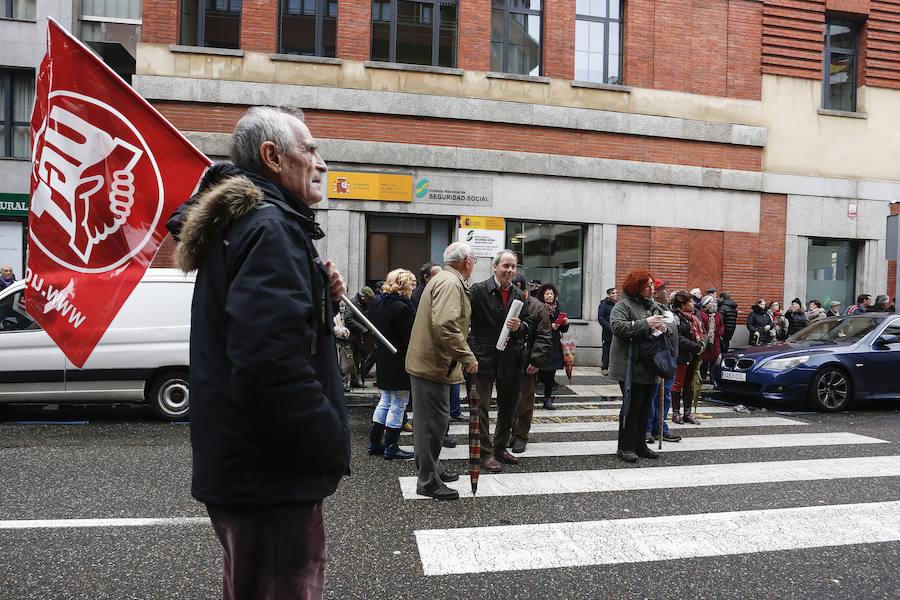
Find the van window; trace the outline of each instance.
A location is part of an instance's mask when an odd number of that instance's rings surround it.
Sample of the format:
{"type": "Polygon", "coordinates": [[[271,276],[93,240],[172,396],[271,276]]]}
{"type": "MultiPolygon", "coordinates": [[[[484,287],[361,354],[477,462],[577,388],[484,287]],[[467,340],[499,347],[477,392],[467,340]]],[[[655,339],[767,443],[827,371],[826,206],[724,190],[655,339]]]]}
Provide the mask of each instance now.
{"type": "Polygon", "coordinates": [[[31,330],[39,330],[42,328],[31,317],[25,310],[25,303],[24,290],[20,290],[7,296],[0,301],[0,332],[31,330]]]}

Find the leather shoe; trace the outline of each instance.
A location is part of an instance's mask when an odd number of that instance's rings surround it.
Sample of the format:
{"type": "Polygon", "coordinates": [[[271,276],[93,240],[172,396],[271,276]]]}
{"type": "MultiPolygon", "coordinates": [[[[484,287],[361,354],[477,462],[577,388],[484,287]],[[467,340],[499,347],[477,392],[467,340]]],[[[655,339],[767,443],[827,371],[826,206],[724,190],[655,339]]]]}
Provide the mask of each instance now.
{"type": "Polygon", "coordinates": [[[446,486],[440,485],[442,486],[434,486],[433,488],[426,490],[417,490],[417,494],[433,498],[439,500],[455,500],[459,499],[459,492],[446,486]]]}
{"type": "Polygon", "coordinates": [[[555,410],[556,408],[553,403],[552,399],[548,398],[544,398],[543,403],[543,408],[546,410],[555,410]]]}
{"type": "Polygon", "coordinates": [[[459,480],[460,476],[456,473],[448,470],[444,470],[440,476],[441,481],[445,482],[445,483],[449,482],[453,482],[459,480]]]}
{"type": "Polygon", "coordinates": [[[526,442],[517,438],[514,438],[512,444],[511,449],[513,453],[519,454],[524,452],[526,448],[526,442]]]}
{"type": "Polygon", "coordinates": [[[497,473],[501,471],[502,467],[499,461],[495,457],[491,457],[486,459],[482,459],[480,463],[482,470],[488,473],[497,473]]]}
{"type": "Polygon", "coordinates": [[[658,453],[646,447],[642,448],[638,448],[636,451],[637,456],[648,459],[658,459],[659,455],[658,453]]]}
{"type": "Polygon", "coordinates": [[[505,451],[496,458],[502,463],[511,464],[519,464],[519,458],[512,456],[509,452],[505,451]]]}
{"type": "Polygon", "coordinates": [[[682,437],[678,435],[668,432],[664,432],[662,436],[663,441],[672,442],[677,442],[681,441],[682,437]]]}
{"type": "Polygon", "coordinates": [[[451,438],[450,436],[446,435],[445,435],[442,442],[442,446],[446,448],[455,448],[457,445],[456,441],[451,438]]]}
{"type": "Polygon", "coordinates": [[[617,457],[624,461],[624,462],[633,463],[637,462],[638,458],[637,454],[633,451],[629,451],[617,450],[617,457]]]}

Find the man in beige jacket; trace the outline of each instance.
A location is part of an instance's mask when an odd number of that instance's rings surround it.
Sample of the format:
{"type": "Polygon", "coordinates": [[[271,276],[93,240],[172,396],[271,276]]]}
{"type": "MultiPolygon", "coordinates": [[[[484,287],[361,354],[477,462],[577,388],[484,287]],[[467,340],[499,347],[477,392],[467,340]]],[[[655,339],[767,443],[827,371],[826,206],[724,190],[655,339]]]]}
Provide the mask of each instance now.
{"type": "Polygon", "coordinates": [[[463,242],[453,242],[444,252],[444,269],[431,278],[421,296],[407,351],[406,370],[410,375],[411,395],[414,399],[415,425],[413,436],[415,459],[418,471],[417,493],[441,500],[458,500],[458,493],[444,483],[459,480],[459,475],[444,469],[439,459],[443,438],[449,423],[450,385],[463,382],[463,369],[469,373],[477,372],[478,364],[467,342],[471,311],[466,281],[470,276],[476,260],[471,246],[463,242]]]}

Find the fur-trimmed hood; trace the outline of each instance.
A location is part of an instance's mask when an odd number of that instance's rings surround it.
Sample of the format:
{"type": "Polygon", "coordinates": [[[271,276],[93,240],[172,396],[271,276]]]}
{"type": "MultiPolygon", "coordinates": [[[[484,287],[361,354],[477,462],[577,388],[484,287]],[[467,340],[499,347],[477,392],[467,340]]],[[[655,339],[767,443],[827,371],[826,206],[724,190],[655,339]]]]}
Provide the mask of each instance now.
{"type": "Polygon", "coordinates": [[[200,265],[209,247],[211,240],[223,234],[231,224],[244,216],[259,204],[264,198],[262,191],[244,175],[238,175],[224,180],[207,190],[197,195],[195,202],[184,211],[175,256],[175,265],[185,272],[196,270],[200,265]]]}
{"type": "Polygon", "coordinates": [[[315,222],[313,212],[282,187],[262,177],[242,170],[230,163],[217,163],[210,168],[199,185],[198,193],[176,210],[166,224],[177,243],[175,254],[175,265],[186,273],[198,269],[214,238],[223,236],[230,226],[264,203],[269,202],[278,205],[298,219],[302,226],[308,229],[313,239],[320,239],[324,234],[315,222]]]}

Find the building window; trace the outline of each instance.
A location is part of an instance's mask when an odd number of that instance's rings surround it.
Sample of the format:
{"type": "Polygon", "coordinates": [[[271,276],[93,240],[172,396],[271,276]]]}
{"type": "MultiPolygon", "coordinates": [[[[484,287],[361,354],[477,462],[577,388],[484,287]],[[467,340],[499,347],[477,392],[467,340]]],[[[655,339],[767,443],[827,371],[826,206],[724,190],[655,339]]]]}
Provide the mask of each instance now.
{"type": "Polygon", "coordinates": [[[457,59],[457,28],[458,6],[456,1],[423,2],[400,0],[373,0],[372,17],[372,41],[371,54],[372,60],[401,63],[451,67],[455,67],[457,59]]]}
{"type": "Polygon", "coordinates": [[[823,94],[823,108],[836,110],[856,112],[857,48],[857,25],[852,22],[835,19],[827,19],[825,26],[824,79],[823,94]]]}
{"type": "Polygon", "coordinates": [[[3,7],[2,13],[0,17],[10,19],[34,21],[36,17],[36,0],[0,0],[3,7]]]}
{"type": "Polygon", "coordinates": [[[858,243],[852,240],[809,238],[807,250],[807,266],[806,297],[821,300],[825,308],[831,300],[840,302],[842,307],[846,308],[855,302],[856,270],[858,243]]]}
{"type": "Polygon", "coordinates": [[[241,0],[183,0],[182,5],[181,36],[181,43],[187,45],[221,48],[237,49],[240,45],[241,0]]]}
{"type": "Polygon", "coordinates": [[[282,8],[280,28],[280,52],[288,54],[331,57],[336,57],[336,30],[338,6],[337,0],[282,0],[282,8]]]}
{"type": "Polygon", "coordinates": [[[559,302],[562,311],[567,313],[570,318],[581,318],[583,290],[582,283],[584,230],[581,224],[538,223],[506,220],[506,246],[516,252],[520,269],[523,269],[527,280],[537,279],[545,283],[552,283],[560,290],[559,302]]]}
{"type": "Polygon", "coordinates": [[[621,5],[619,0],[576,0],[575,72],[575,80],[582,81],[615,84],[621,84],[622,30],[621,5]]]}
{"type": "Polygon", "coordinates": [[[35,81],[33,72],[20,70],[10,70],[0,69],[0,140],[2,144],[0,148],[0,156],[5,157],[26,158],[30,157],[30,120],[34,102],[35,90],[35,81]]]}
{"type": "Polygon", "coordinates": [[[491,71],[530,75],[541,75],[541,0],[492,0],[491,41],[491,71]]]}

